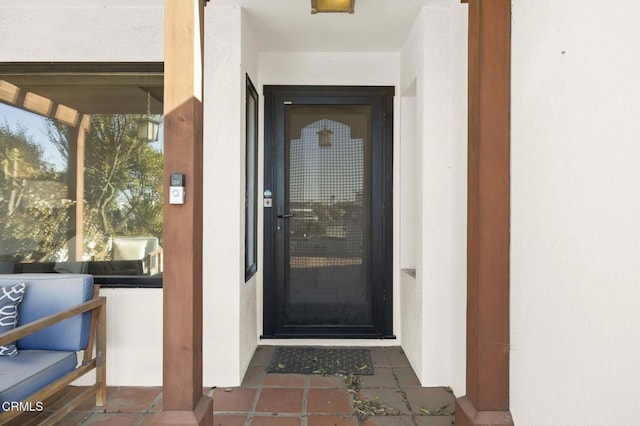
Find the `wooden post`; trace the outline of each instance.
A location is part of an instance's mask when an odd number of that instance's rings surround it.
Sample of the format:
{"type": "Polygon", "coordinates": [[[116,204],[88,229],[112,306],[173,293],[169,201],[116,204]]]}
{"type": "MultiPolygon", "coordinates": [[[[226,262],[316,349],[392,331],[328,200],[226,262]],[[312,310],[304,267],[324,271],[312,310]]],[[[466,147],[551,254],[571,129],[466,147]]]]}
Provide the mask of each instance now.
{"type": "Polygon", "coordinates": [[[514,425],[509,409],[509,255],[510,193],[510,106],[511,0],[469,0],[469,84],[468,173],[467,334],[467,395],[457,400],[456,425],[462,426],[481,425],[514,425]]]}
{"type": "Polygon", "coordinates": [[[204,0],[165,0],[165,69],[164,92],[164,254],[165,262],[163,274],[164,325],[163,334],[163,411],[156,416],[153,424],[213,425],[213,403],[210,397],[203,396],[202,377],[202,305],[202,144],[203,108],[202,104],[203,68],[204,0]],[[173,173],[185,174],[186,198],[184,204],[169,204],[169,176],[173,173]]]}
{"type": "Polygon", "coordinates": [[[74,229],[70,229],[71,235],[68,237],[76,243],[69,246],[69,260],[76,261],[82,261],[84,235],[84,193],[85,189],[84,180],[85,152],[86,139],[90,128],[90,115],[82,114],[78,120],[73,135],[75,139],[69,142],[73,145],[69,151],[69,187],[74,192],[70,195],[76,204],[70,210],[70,223],[74,223],[74,229]],[[72,172],[71,166],[75,166],[72,172]]]}

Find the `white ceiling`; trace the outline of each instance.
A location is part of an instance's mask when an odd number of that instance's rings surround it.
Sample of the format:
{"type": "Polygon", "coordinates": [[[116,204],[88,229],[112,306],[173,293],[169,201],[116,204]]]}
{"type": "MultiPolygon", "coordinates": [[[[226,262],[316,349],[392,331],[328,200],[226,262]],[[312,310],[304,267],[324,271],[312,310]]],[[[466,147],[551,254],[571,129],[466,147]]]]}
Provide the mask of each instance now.
{"type": "Polygon", "coordinates": [[[208,4],[207,9],[220,6],[239,5],[244,9],[250,26],[261,51],[308,51],[379,52],[398,51],[409,32],[421,8],[427,5],[446,7],[459,0],[356,0],[354,14],[338,13],[311,14],[311,0],[211,0],[208,4]]]}

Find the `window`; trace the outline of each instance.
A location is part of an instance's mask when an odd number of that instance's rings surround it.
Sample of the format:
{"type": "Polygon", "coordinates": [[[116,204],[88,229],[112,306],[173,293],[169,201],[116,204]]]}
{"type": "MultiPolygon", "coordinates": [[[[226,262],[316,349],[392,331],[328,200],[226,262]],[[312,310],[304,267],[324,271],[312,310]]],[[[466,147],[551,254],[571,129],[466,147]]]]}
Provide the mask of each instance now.
{"type": "Polygon", "coordinates": [[[122,286],[160,286],[162,273],[162,247],[163,163],[162,120],[163,79],[162,64],[0,64],[0,273],[55,272],[91,273],[101,285],[122,286]]]}
{"type": "Polygon", "coordinates": [[[257,161],[258,137],[258,95],[248,75],[246,77],[246,143],[245,206],[245,282],[249,280],[257,271],[257,161]]]}

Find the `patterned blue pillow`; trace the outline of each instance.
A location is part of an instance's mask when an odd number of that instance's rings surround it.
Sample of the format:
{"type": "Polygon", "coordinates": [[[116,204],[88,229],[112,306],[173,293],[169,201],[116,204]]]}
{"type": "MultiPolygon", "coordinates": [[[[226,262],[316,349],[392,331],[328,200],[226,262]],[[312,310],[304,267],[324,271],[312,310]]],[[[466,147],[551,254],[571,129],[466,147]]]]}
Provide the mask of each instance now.
{"type": "MultiPolygon", "coordinates": [[[[10,286],[0,287],[0,334],[15,328],[18,318],[18,306],[24,296],[26,288],[24,281],[10,286]]],[[[17,355],[18,351],[15,342],[5,345],[0,345],[0,356],[12,356],[17,355]]]]}

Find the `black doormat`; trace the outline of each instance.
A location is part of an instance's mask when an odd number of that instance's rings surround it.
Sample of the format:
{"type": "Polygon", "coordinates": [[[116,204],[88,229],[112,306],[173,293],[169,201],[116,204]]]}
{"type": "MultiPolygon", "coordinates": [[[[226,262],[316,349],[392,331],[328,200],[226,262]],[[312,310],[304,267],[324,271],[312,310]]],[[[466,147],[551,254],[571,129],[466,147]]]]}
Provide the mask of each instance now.
{"type": "Polygon", "coordinates": [[[285,373],[334,375],[335,374],[373,375],[374,373],[369,349],[357,348],[330,348],[308,347],[276,347],[271,360],[267,366],[267,373],[285,373]]]}

